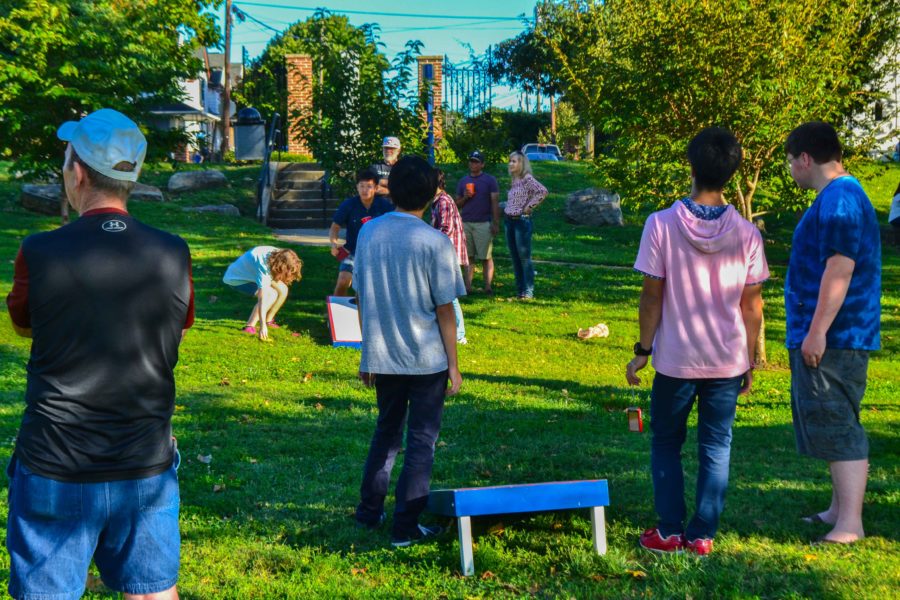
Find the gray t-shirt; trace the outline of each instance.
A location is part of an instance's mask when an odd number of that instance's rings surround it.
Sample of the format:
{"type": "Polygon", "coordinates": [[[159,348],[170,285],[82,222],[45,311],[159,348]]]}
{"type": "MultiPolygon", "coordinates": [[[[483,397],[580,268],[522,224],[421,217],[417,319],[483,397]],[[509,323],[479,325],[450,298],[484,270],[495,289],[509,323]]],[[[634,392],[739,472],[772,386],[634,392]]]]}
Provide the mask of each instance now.
{"type": "Polygon", "coordinates": [[[465,289],[455,250],[448,237],[431,227],[418,217],[407,213],[392,212],[369,222],[361,229],[357,244],[354,269],[354,286],[358,293],[362,323],[362,351],[360,371],[373,373],[422,375],[437,373],[449,368],[436,314],[436,307],[450,303],[457,297],[465,295],[465,289]]]}

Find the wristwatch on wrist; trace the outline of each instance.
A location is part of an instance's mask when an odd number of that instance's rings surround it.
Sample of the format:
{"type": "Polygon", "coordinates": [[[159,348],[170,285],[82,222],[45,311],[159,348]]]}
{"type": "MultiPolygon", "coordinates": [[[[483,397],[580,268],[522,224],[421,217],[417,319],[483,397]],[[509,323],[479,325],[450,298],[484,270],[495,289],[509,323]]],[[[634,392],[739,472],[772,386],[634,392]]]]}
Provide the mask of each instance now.
{"type": "Polygon", "coordinates": [[[648,356],[652,355],[653,350],[652,346],[648,349],[644,349],[639,341],[634,344],[634,356],[648,356]]]}

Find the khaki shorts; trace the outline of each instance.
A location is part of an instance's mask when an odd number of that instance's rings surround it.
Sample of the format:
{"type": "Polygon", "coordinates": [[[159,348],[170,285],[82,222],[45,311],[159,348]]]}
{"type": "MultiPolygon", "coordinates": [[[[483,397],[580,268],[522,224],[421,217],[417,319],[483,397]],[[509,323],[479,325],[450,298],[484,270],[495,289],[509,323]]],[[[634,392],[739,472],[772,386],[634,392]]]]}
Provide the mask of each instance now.
{"type": "Polygon", "coordinates": [[[492,259],[493,237],[490,230],[492,224],[489,221],[485,222],[463,222],[466,239],[466,243],[470,264],[472,260],[488,260],[492,259]]]}

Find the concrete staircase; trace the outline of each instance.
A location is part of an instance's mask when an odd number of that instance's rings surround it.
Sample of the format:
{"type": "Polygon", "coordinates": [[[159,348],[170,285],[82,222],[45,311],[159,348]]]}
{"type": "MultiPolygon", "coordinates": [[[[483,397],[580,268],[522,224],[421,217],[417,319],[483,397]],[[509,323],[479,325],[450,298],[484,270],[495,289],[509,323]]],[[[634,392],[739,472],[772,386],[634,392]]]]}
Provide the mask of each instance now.
{"type": "Polygon", "coordinates": [[[267,223],[269,227],[276,229],[316,229],[329,228],[333,215],[341,200],[334,198],[322,199],[322,180],[325,173],[318,164],[298,163],[290,163],[280,169],[277,174],[270,201],[267,223]]]}

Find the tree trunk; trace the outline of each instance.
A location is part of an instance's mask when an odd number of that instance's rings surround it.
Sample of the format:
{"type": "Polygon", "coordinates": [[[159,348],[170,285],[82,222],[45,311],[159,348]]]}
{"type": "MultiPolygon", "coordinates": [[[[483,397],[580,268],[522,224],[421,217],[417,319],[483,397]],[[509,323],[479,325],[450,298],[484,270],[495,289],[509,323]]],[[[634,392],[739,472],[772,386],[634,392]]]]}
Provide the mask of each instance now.
{"type": "Polygon", "coordinates": [[[556,105],[555,101],[554,94],[550,94],[549,97],[550,106],[551,128],[551,140],[553,144],[557,144],[557,128],[556,109],[556,105]]]}
{"type": "MultiPolygon", "coordinates": [[[[757,167],[753,175],[752,180],[748,181],[742,176],[740,179],[738,187],[738,196],[743,217],[752,223],[753,212],[752,207],[752,202],[758,183],[761,168],[757,167]],[[746,192],[742,189],[742,185],[746,187],[746,192]]],[[[765,316],[763,314],[757,339],[755,355],[750,357],[751,361],[761,367],[767,364],[766,340],[765,329],[765,316]]]]}

